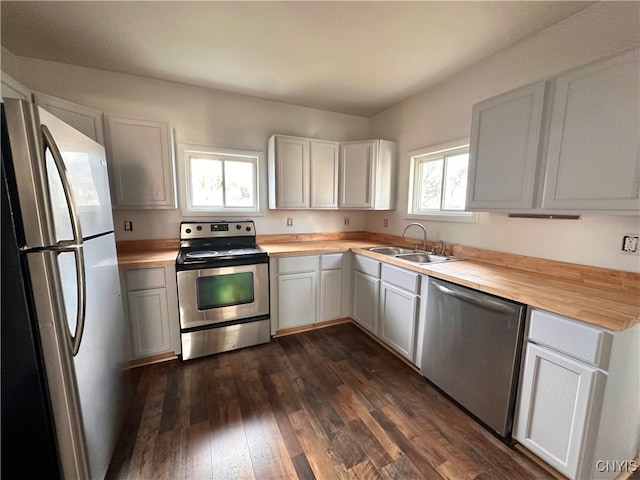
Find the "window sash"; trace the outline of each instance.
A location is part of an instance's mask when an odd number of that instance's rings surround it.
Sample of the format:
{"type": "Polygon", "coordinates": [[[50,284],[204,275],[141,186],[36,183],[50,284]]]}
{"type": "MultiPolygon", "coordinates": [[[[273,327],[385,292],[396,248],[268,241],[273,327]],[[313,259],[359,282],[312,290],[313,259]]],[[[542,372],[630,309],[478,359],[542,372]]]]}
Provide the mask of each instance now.
{"type": "MultiPolygon", "coordinates": [[[[200,212],[259,212],[259,201],[258,180],[261,152],[240,151],[228,149],[185,145],[180,145],[179,148],[183,177],[181,184],[184,190],[182,208],[184,214],[196,214],[200,212]],[[219,195],[209,204],[203,198],[207,193],[204,188],[201,196],[195,191],[194,184],[195,167],[194,160],[206,162],[219,162],[219,195]],[[239,204],[234,205],[230,197],[233,190],[233,176],[229,168],[234,164],[250,164],[251,176],[250,185],[240,184],[238,188],[250,187],[250,204],[243,205],[239,204]]],[[[206,169],[205,163],[200,168],[206,169]]]]}
{"type": "Polygon", "coordinates": [[[464,211],[464,205],[461,209],[449,208],[445,208],[445,195],[451,158],[465,154],[469,154],[467,146],[450,150],[445,153],[437,152],[412,157],[414,165],[413,200],[412,213],[417,214],[421,213],[430,214],[441,212],[449,213],[452,212],[458,213],[464,211]],[[431,162],[441,162],[439,177],[439,197],[438,208],[426,208],[422,207],[422,199],[424,195],[422,182],[424,168],[431,162]]]}

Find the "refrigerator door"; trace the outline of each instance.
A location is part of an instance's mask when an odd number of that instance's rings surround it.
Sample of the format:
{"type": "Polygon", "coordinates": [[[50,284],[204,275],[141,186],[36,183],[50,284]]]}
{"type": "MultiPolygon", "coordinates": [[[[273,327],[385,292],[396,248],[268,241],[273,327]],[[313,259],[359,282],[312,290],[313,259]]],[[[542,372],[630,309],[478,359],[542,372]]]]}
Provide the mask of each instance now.
{"type": "Polygon", "coordinates": [[[25,237],[18,240],[29,248],[58,246],[62,242],[67,245],[82,243],[82,239],[113,231],[113,224],[106,163],[103,147],[45,111],[25,102],[7,98],[4,103],[11,151],[25,237]]]}
{"type": "Polygon", "coordinates": [[[114,234],[108,234],[89,239],[79,249],[35,251],[27,254],[34,300],[41,337],[49,387],[64,478],[104,478],[113,452],[131,394],[131,388],[127,366],[127,329],[123,315],[114,234]],[[80,274],[76,271],[77,257],[82,259],[85,280],[86,302],[83,333],[76,356],[73,352],[73,341],[67,329],[74,331],[77,311],[80,274]]]}
{"type": "Polygon", "coordinates": [[[57,241],[71,240],[73,237],[69,212],[66,206],[66,199],[60,169],[56,167],[54,158],[58,153],[61,157],[69,187],[71,191],[82,232],[82,236],[86,238],[113,231],[113,225],[105,149],[100,145],[39,107],[38,114],[42,126],[46,127],[43,131],[45,156],[50,196],[57,241]]]}
{"type": "MultiPolygon", "coordinates": [[[[125,323],[122,307],[114,234],[110,234],[88,240],[83,244],[86,280],[86,307],[84,331],[78,352],[74,359],[74,364],[83,418],[85,436],[91,470],[91,478],[104,478],[114,449],[130,394],[130,383],[128,365],[127,345],[129,329],[125,323]]],[[[62,277],[63,290],[75,290],[75,275],[62,277]]]]}

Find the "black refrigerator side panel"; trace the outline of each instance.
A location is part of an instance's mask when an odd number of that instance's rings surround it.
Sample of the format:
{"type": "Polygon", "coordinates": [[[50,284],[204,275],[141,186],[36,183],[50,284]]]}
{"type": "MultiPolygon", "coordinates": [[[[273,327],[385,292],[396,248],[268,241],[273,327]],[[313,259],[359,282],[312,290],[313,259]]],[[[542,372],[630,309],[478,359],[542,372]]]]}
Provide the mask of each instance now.
{"type": "Polygon", "coordinates": [[[1,342],[1,478],[38,478],[45,479],[60,478],[60,474],[52,415],[49,401],[36,321],[29,307],[30,303],[26,265],[22,265],[15,222],[20,222],[16,204],[12,204],[9,193],[13,189],[10,151],[4,114],[2,109],[2,141],[1,252],[2,256],[1,277],[1,310],[0,314],[1,342]]]}

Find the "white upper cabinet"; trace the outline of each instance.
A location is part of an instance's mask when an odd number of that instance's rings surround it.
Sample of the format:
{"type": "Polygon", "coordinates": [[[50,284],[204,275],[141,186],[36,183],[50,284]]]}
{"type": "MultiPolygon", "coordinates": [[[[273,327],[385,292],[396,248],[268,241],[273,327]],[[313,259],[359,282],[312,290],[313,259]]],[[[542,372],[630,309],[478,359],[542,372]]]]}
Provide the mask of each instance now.
{"type": "Polygon", "coordinates": [[[548,209],[607,210],[639,210],[640,167],[640,82],[639,55],[636,51],[616,58],[567,73],[556,78],[551,118],[547,160],[547,170],[542,207],[548,209]]]}
{"type": "Polygon", "coordinates": [[[32,92],[25,86],[3,72],[0,72],[1,88],[0,92],[2,99],[8,98],[12,98],[31,102],[32,92]]]}
{"type": "Polygon", "coordinates": [[[534,194],[544,102],[545,82],[539,82],[479,103],[473,106],[467,202],[468,210],[476,210],[500,208],[530,208],[534,206],[534,194]]]}
{"type": "Polygon", "coordinates": [[[268,142],[269,202],[269,209],[393,209],[395,205],[396,171],[396,144],[390,141],[378,140],[340,143],[328,141],[280,135],[273,135],[268,142]]]}
{"type": "Polygon", "coordinates": [[[173,209],[177,208],[173,138],[171,125],[167,122],[135,119],[119,116],[106,115],[107,135],[107,151],[114,208],[140,208],[173,209]]]}
{"type": "Polygon", "coordinates": [[[338,143],[292,136],[274,135],[268,141],[269,197],[269,208],[296,209],[306,208],[321,209],[337,209],[338,167],[338,143]]]}
{"type": "Polygon", "coordinates": [[[634,51],[557,76],[553,79],[525,87],[476,104],[473,109],[467,203],[469,210],[535,213],[599,213],[638,214],[640,210],[640,86],[639,51],[634,51]]]}
{"type": "Polygon", "coordinates": [[[309,204],[310,208],[319,209],[336,209],[338,206],[338,144],[334,142],[312,140],[310,143],[310,155],[309,159],[310,169],[310,199],[309,204]]]}
{"type": "Polygon", "coordinates": [[[373,140],[369,141],[340,143],[340,176],[339,207],[345,209],[391,210],[395,208],[396,186],[396,142],[381,140],[373,140]]]}
{"type": "Polygon", "coordinates": [[[105,144],[103,125],[103,116],[102,112],[64,100],[41,93],[34,93],[35,104],[46,110],[100,144],[104,146],[105,144]]]}

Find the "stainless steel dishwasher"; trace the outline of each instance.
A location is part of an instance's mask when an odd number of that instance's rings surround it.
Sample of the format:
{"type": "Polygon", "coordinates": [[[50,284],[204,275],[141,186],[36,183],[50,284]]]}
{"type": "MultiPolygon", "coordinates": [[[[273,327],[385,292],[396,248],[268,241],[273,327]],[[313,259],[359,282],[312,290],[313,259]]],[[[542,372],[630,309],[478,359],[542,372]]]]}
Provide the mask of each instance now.
{"type": "Polygon", "coordinates": [[[515,398],[523,338],[525,309],[524,305],[430,277],[427,300],[427,312],[421,370],[422,374],[437,387],[507,442],[511,441],[511,435],[515,403],[515,398]]]}

